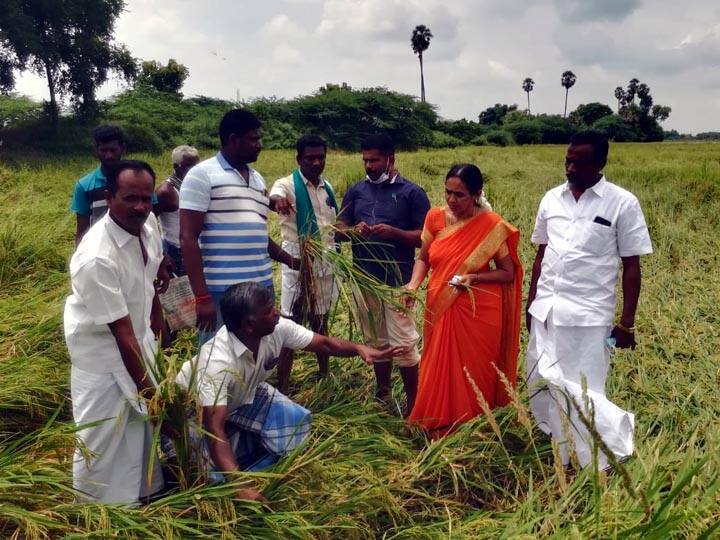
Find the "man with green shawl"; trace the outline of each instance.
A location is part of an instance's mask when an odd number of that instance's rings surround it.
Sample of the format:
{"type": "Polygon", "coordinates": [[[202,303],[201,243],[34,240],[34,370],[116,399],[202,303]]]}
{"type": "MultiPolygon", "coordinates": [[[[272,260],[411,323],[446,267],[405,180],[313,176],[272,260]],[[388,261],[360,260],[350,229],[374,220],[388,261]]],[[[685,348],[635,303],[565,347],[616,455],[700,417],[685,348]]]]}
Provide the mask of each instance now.
{"type": "MultiPolygon", "coordinates": [[[[327,146],[323,138],[316,135],[305,135],[296,142],[298,168],[290,175],[275,181],[270,194],[271,207],[278,213],[282,240],[282,248],[293,256],[301,260],[301,271],[296,271],[285,265],[281,265],[281,314],[301,324],[306,317],[313,331],[320,334],[327,334],[328,310],[338,294],[331,265],[324,261],[321,252],[328,249],[335,249],[334,229],[338,208],[333,190],[328,181],[321,176],[325,166],[327,146]]],[[[293,351],[285,348],[280,355],[278,366],[278,389],[287,395],[293,360],[293,351]]],[[[327,377],[329,366],[328,355],[317,353],[319,377],[327,377]]]]}

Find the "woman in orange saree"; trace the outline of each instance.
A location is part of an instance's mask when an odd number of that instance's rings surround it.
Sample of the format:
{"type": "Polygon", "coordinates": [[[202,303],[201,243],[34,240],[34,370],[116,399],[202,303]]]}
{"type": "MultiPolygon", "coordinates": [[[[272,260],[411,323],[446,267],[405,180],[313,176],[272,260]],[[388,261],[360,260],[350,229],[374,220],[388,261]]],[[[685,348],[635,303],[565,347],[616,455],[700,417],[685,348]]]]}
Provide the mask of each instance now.
{"type": "Polygon", "coordinates": [[[446,207],[431,209],[427,216],[422,236],[422,245],[410,282],[405,286],[409,291],[407,305],[413,305],[410,295],[414,295],[429,272],[424,325],[424,342],[417,399],[408,421],[427,430],[434,436],[441,436],[453,430],[459,424],[470,420],[482,412],[476,388],[491,408],[504,405],[510,401],[505,383],[497,373],[503,373],[510,385],[515,386],[520,324],[522,269],[517,254],[519,231],[490,209],[487,203],[481,204],[482,176],[476,165],[462,164],[451,168],[446,177],[445,187],[446,207]]]}

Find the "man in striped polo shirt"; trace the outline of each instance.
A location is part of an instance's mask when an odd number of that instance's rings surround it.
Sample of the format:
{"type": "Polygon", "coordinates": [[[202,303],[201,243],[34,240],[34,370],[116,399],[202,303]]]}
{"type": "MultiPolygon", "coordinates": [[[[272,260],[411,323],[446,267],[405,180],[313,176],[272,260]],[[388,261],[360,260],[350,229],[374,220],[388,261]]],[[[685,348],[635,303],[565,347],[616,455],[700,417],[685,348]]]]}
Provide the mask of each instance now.
{"type": "Polygon", "coordinates": [[[259,130],[261,123],[251,112],[241,109],[234,109],[225,114],[219,125],[221,149],[215,156],[202,162],[191,169],[183,182],[180,192],[180,239],[186,270],[195,298],[198,328],[203,332],[202,341],[208,340],[223,323],[219,308],[219,301],[228,287],[237,283],[251,281],[273,288],[271,258],[296,269],[300,262],[284,251],[268,236],[267,215],[270,208],[264,178],[248,164],[255,162],[261,150],[259,130]]]}

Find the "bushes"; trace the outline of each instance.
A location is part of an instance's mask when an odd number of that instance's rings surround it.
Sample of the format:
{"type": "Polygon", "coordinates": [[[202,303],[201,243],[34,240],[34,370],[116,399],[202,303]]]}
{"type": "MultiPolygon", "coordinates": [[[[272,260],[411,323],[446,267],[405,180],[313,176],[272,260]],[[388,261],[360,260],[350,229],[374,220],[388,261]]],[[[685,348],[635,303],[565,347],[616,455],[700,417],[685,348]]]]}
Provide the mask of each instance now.
{"type": "Polygon", "coordinates": [[[464,145],[466,143],[464,141],[447,133],[440,131],[431,131],[431,137],[430,146],[433,148],[453,148],[464,145]]]}

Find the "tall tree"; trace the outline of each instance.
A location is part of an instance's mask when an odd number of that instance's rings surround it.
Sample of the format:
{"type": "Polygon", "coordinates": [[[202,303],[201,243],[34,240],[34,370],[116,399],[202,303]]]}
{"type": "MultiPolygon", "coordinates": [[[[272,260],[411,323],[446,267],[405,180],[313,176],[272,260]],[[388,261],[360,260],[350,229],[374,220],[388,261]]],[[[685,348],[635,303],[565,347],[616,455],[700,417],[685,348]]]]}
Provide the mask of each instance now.
{"type": "Polygon", "coordinates": [[[618,104],[618,113],[624,104],[625,104],[626,96],[624,89],[619,86],[615,88],[614,95],[617,100],[618,104]]]}
{"type": "Polygon", "coordinates": [[[137,78],[137,86],[150,87],[160,92],[175,94],[181,97],[180,91],[185,81],[189,74],[188,68],[184,65],[179,63],[174,59],[169,59],[166,67],[156,61],[146,61],[142,63],[141,70],[137,78]]]}
{"type": "Polygon", "coordinates": [[[576,76],[571,70],[567,70],[562,73],[561,80],[561,84],[566,90],[565,102],[564,111],[564,117],[568,116],[567,115],[567,107],[568,93],[570,88],[574,85],[576,81],[576,76]]]}
{"type": "Polygon", "coordinates": [[[527,93],[527,111],[530,115],[530,93],[534,87],[534,83],[533,79],[528,77],[523,80],[522,86],[523,90],[527,93]]]}
{"type": "Polygon", "coordinates": [[[423,66],[423,52],[429,48],[430,41],[433,36],[429,28],[424,25],[417,25],[412,33],[411,40],[411,45],[414,52],[419,58],[421,77],[421,102],[424,103],[426,101],[425,96],[424,73],[423,66]]]}
{"type": "MultiPolygon", "coordinates": [[[[124,9],[124,0],[3,0],[0,4],[0,57],[5,59],[5,66],[10,64],[12,70],[22,71],[30,70],[46,78],[49,92],[49,112],[53,126],[57,125],[58,112],[58,96],[69,95],[80,114],[90,115],[96,110],[95,89],[107,80],[109,71],[114,71],[127,79],[132,79],[136,72],[136,62],[124,46],[113,42],[115,21],[124,9]]],[[[0,80],[7,80],[7,76],[0,76],[0,80]]]]}
{"type": "Polygon", "coordinates": [[[641,82],[636,78],[634,78],[629,81],[626,93],[627,99],[626,97],[626,101],[629,105],[630,103],[634,104],[639,82],[641,82]]]}

